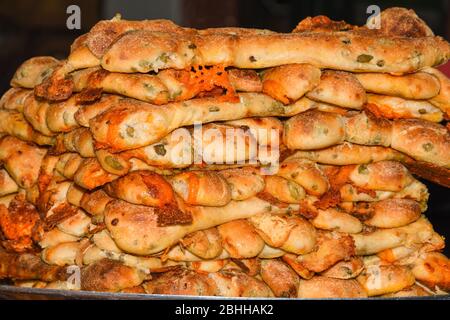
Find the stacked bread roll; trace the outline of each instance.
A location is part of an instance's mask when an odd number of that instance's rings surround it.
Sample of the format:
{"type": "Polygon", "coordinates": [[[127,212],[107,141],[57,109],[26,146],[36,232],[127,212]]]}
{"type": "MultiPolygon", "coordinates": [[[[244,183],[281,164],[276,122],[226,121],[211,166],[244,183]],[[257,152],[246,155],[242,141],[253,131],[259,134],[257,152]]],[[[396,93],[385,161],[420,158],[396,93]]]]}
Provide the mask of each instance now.
{"type": "Polygon", "coordinates": [[[450,261],[440,252],[445,246],[443,237],[436,233],[425,215],[429,193],[419,176],[450,188],[450,133],[444,121],[450,117],[450,81],[434,67],[450,59],[450,44],[435,35],[413,11],[393,7],[381,13],[381,29],[353,26],[321,16],[303,20],[291,34],[281,34],[266,30],[227,28],[199,30],[183,28],[165,20],[127,21],[116,18],[96,24],[90,32],[74,41],[68,60],[60,61],[50,57],[35,57],[21,64],[0,102],[0,240],[0,277],[20,286],[56,289],[184,295],[307,298],[435,295],[450,290],[450,261]]]}

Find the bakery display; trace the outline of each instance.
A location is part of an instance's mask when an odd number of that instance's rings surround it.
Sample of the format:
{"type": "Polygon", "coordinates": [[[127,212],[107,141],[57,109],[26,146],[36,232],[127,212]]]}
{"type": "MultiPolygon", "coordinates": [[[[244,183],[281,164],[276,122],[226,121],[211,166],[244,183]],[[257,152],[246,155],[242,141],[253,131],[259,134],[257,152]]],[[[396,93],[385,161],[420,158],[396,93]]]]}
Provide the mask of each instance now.
{"type": "Polygon", "coordinates": [[[426,179],[450,188],[450,81],[436,67],[450,59],[450,44],[435,35],[411,9],[391,8],[381,12],[382,28],[376,29],[335,21],[323,16],[305,18],[291,33],[283,34],[267,30],[237,28],[189,29],[165,20],[127,21],[119,17],[97,23],[88,33],[75,40],[66,61],[43,56],[29,59],[18,68],[0,102],[0,278],[22,287],[152,294],[239,297],[339,298],[426,296],[445,294],[450,290],[450,260],[440,252],[446,243],[426,218],[428,189],[419,179],[426,179]]]}

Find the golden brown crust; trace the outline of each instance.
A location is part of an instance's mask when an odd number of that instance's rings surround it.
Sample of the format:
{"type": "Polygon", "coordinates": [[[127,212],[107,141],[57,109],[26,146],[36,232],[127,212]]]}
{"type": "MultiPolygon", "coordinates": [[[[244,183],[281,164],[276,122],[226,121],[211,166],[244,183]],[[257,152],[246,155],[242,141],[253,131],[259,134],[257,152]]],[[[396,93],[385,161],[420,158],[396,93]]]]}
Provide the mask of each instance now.
{"type": "Polygon", "coordinates": [[[16,196],[10,203],[8,207],[0,204],[0,229],[6,239],[1,242],[2,246],[12,252],[26,252],[32,251],[34,242],[39,240],[43,232],[43,222],[35,207],[29,203],[22,197],[16,196]]]}
{"type": "Polygon", "coordinates": [[[315,163],[309,160],[292,158],[286,160],[281,164],[279,169],[276,175],[292,181],[298,184],[304,188],[307,193],[312,195],[319,196],[323,195],[330,187],[329,181],[319,166],[315,163]]]}
{"type": "Polygon", "coordinates": [[[192,214],[193,220],[191,224],[180,225],[162,226],[158,225],[158,212],[152,207],[140,206],[131,204],[117,200],[111,202],[106,206],[105,215],[105,223],[117,245],[123,250],[130,253],[146,255],[159,252],[174,244],[189,233],[196,231],[210,228],[234,220],[247,218],[271,210],[275,213],[282,213],[293,209],[292,207],[284,208],[277,208],[262,200],[255,198],[251,198],[243,201],[232,201],[225,206],[221,207],[204,207],[196,206],[185,208],[192,214]]]}
{"type": "Polygon", "coordinates": [[[263,282],[242,272],[234,270],[224,270],[217,273],[210,273],[208,276],[210,280],[214,283],[216,288],[216,295],[228,297],[272,297],[273,294],[269,287],[263,282]]]}
{"type": "Polygon", "coordinates": [[[267,193],[276,199],[282,202],[289,203],[301,203],[303,198],[305,197],[305,190],[301,186],[294,182],[283,178],[278,176],[264,176],[265,183],[264,192],[267,193]]]}
{"type": "Polygon", "coordinates": [[[321,275],[331,278],[342,279],[350,279],[355,278],[364,270],[364,266],[363,259],[356,256],[351,258],[347,261],[341,261],[337,263],[328,269],[321,273],[321,275]]]}
{"type": "Polygon", "coordinates": [[[160,140],[179,127],[192,125],[197,122],[205,123],[218,121],[235,120],[250,117],[284,116],[291,116],[311,107],[310,103],[300,100],[291,105],[285,106],[279,102],[263,94],[253,93],[241,93],[239,95],[240,102],[225,102],[220,98],[208,98],[196,99],[159,106],[154,105],[130,99],[122,99],[115,105],[90,121],[90,129],[100,147],[108,147],[117,151],[132,149],[152,144],[160,140]]]}
{"type": "Polygon", "coordinates": [[[431,296],[432,294],[428,291],[424,289],[419,285],[415,284],[409,288],[406,288],[402,290],[392,293],[385,294],[380,297],[393,298],[412,297],[416,297],[431,296]]]}
{"type": "Polygon", "coordinates": [[[107,150],[103,149],[97,149],[95,153],[96,158],[104,170],[108,172],[119,176],[123,176],[127,174],[132,168],[131,162],[120,154],[116,154],[112,153],[107,150]]]}
{"type": "Polygon", "coordinates": [[[25,254],[7,253],[0,249],[0,279],[11,278],[9,279],[26,280],[39,280],[46,281],[65,280],[68,276],[66,269],[58,266],[51,266],[43,262],[38,256],[31,254],[25,254]]]}
{"type": "Polygon", "coordinates": [[[381,117],[378,117],[367,110],[365,111],[345,118],[345,140],[352,143],[366,145],[379,145],[387,147],[392,145],[392,122],[381,117]]]}
{"type": "Polygon", "coordinates": [[[349,181],[355,186],[363,189],[399,192],[412,183],[414,179],[408,171],[407,168],[400,163],[395,161],[380,161],[374,163],[358,165],[349,173],[349,181]]]}
{"type": "Polygon", "coordinates": [[[80,186],[86,189],[91,190],[108,183],[118,178],[118,176],[109,173],[103,169],[97,159],[93,158],[86,158],[81,163],[73,178],[75,183],[80,186]]]}
{"type": "Polygon", "coordinates": [[[344,234],[336,234],[338,235],[321,233],[318,239],[317,250],[305,255],[300,256],[296,259],[307,269],[314,272],[321,272],[329,268],[341,260],[348,260],[351,256],[355,255],[355,245],[351,236],[344,234]]]}
{"type": "Polygon", "coordinates": [[[0,198],[9,194],[16,193],[18,190],[18,186],[15,182],[10,176],[6,170],[2,169],[0,169],[0,198]]]}
{"type": "Polygon", "coordinates": [[[116,19],[104,20],[97,23],[90,31],[84,40],[84,41],[94,55],[101,57],[112,43],[123,34],[132,30],[146,30],[154,32],[172,32],[176,34],[180,34],[185,32],[189,32],[189,30],[175,25],[172,21],[163,19],[155,20],[131,21],[116,19]]]}
{"type": "Polygon", "coordinates": [[[136,74],[114,73],[98,68],[90,68],[77,71],[71,74],[74,85],[74,91],[81,92],[78,96],[78,102],[92,102],[98,100],[103,92],[117,94],[147,102],[159,105],[177,101],[184,101],[196,97],[222,95],[222,99],[235,100],[235,91],[254,92],[260,92],[262,87],[261,81],[257,73],[252,70],[231,69],[227,70],[221,66],[200,66],[187,70],[166,69],[155,75],[147,74],[136,74]]]}
{"type": "Polygon", "coordinates": [[[77,123],[81,126],[85,127],[89,127],[89,121],[96,116],[101,113],[105,111],[121,99],[121,96],[103,94],[99,101],[89,104],[84,105],[76,112],[74,116],[77,123]]]}
{"type": "Polygon", "coordinates": [[[319,68],[306,64],[288,64],[269,69],[262,74],[262,91],[272,97],[280,101],[284,104],[288,104],[300,99],[303,95],[317,86],[321,78],[321,72],[319,68]]]}
{"type": "Polygon", "coordinates": [[[75,242],[81,240],[78,237],[71,235],[59,230],[58,228],[55,228],[51,230],[44,233],[41,238],[39,242],[39,246],[43,249],[55,246],[61,243],[70,242],[75,242]]]}
{"type": "Polygon", "coordinates": [[[54,170],[61,175],[68,179],[72,180],[74,176],[74,175],[80,166],[83,160],[84,159],[77,154],[75,153],[67,153],[60,156],[55,166],[54,170]]]}
{"type": "Polygon", "coordinates": [[[175,196],[169,183],[161,176],[151,171],[140,171],[132,172],[111,182],[105,186],[104,190],[109,196],[127,201],[131,203],[157,207],[163,207],[167,205],[175,203],[175,196]]]}
{"type": "Polygon", "coordinates": [[[34,88],[34,93],[36,97],[43,98],[53,101],[61,101],[69,98],[73,91],[74,84],[70,77],[66,77],[71,70],[71,66],[64,63],[55,68],[51,76],[42,81],[42,83],[38,85],[34,88]]]}
{"type": "Polygon", "coordinates": [[[19,186],[25,188],[31,188],[37,182],[42,161],[46,153],[46,150],[27,143],[11,136],[6,136],[0,140],[0,160],[10,175],[19,186]]]}
{"type": "Polygon", "coordinates": [[[14,75],[11,81],[11,86],[15,87],[19,87],[32,89],[39,84],[48,77],[50,76],[54,69],[60,62],[56,59],[52,57],[46,56],[40,57],[34,57],[25,61],[17,70],[14,75]]]}
{"type": "Polygon", "coordinates": [[[50,265],[64,266],[75,265],[76,263],[76,259],[77,255],[81,250],[82,245],[81,242],[64,242],[45,248],[41,253],[41,259],[46,263],[50,265]]]}
{"type": "Polygon", "coordinates": [[[363,227],[362,223],[356,218],[340,210],[332,208],[329,208],[325,210],[317,210],[317,216],[312,219],[311,218],[311,222],[316,228],[325,230],[342,232],[347,233],[358,233],[362,231],[363,227]]]}
{"type": "Polygon", "coordinates": [[[347,32],[319,33],[261,34],[246,36],[219,34],[206,35],[199,37],[195,37],[183,35],[174,39],[170,33],[157,33],[143,30],[126,33],[117,40],[102,57],[102,67],[112,72],[130,72],[134,71],[143,72],[167,68],[176,68],[181,69],[190,65],[193,57],[196,64],[221,64],[243,68],[263,68],[292,63],[309,63],[324,68],[353,71],[404,73],[414,71],[423,67],[438,64],[448,59],[449,48],[447,43],[439,37],[407,38],[382,36],[378,37],[347,32]],[[191,43],[195,43],[195,49],[188,49],[191,43]],[[151,47],[146,47],[147,42],[155,45],[151,47]],[[336,56],[337,51],[347,54],[336,56]],[[167,59],[160,59],[164,52],[167,59]],[[219,44],[222,51],[217,52],[219,44]],[[183,53],[187,53],[187,57],[183,57],[183,53]]]}
{"type": "Polygon", "coordinates": [[[424,68],[423,71],[430,74],[434,76],[439,79],[440,85],[440,90],[438,95],[433,97],[429,100],[432,104],[439,108],[445,113],[447,117],[450,117],[450,105],[448,101],[450,100],[450,81],[445,74],[437,69],[429,67],[430,68],[424,68]]]}
{"type": "Polygon", "coordinates": [[[58,155],[67,152],[75,152],[79,154],[83,157],[89,158],[96,157],[96,154],[94,148],[94,141],[91,132],[86,128],[77,128],[67,133],[61,134],[56,137],[56,143],[50,151],[53,155],[58,155]]]}
{"type": "Polygon", "coordinates": [[[234,87],[236,91],[253,92],[261,92],[263,89],[261,80],[257,72],[253,70],[240,69],[234,68],[228,69],[228,77],[231,84],[234,87]]]}
{"type": "Polygon", "coordinates": [[[362,285],[369,296],[376,296],[399,291],[412,286],[415,282],[415,277],[407,267],[391,265],[369,265],[361,275],[357,278],[358,282],[362,285]]]}
{"type": "Polygon", "coordinates": [[[81,276],[81,289],[92,291],[96,291],[117,292],[123,289],[140,285],[145,280],[145,274],[138,270],[124,265],[113,260],[103,259],[82,269],[81,276]]]}
{"type": "Polygon", "coordinates": [[[441,122],[443,119],[443,114],[441,110],[435,107],[430,103],[426,101],[407,100],[397,97],[369,94],[368,97],[368,101],[364,108],[368,110],[379,117],[390,119],[411,119],[409,118],[421,119],[433,122],[441,122]]]}
{"type": "Polygon", "coordinates": [[[286,146],[291,149],[300,149],[304,150],[315,149],[319,149],[336,144],[343,143],[345,133],[343,120],[339,115],[315,110],[311,110],[302,113],[291,118],[285,122],[283,141],[286,146]]]}
{"type": "Polygon", "coordinates": [[[56,142],[54,138],[43,134],[35,130],[25,118],[23,114],[19,112],[12,110],[0,109],[0,133],[7,134],[25,141],[29,142],[33,142],[40,145],[52,145],[56,142]]]}
{"type": "Polygon", "coordinates": [[[188,172],[180,173],[170,178],[170,183],[175,192],[188,204],[192,205],[211,206],[221,206],[225,205],[231,201],[231,190],[225,178],[221,175],[212,171],[190,171],[188,172]]]}
{"type": "Polygon", "coordinates": [[[340,71],[327,70],[322,72],[319,84],[311,91],[306,94],[307,97],[314,100],[346,108],[355,109],[361,109],[366,102],[367,101],[366,92],[361,84],[355,76],[351,73],[340,71]]]}
{"type": "Polygon", "coordinates": [[[416,201],[408,199],[387,199],[374,203],[371,207],[373,214],[369,219],[364,221],[364,224],[380,228],[394,228],[407,225],[417,220],[421,214],[421,207],[416,201]]]}
{"type": "Polygon", "coordinates": [[[221,254],[223,250],[222,241],[221,237],[217,228],[209,228],[211,229],[202,230],[191,233],[186,236],[180,240],[180,244],[186,249],[195,255],[203,259],[210,259],[217,258],[221,254]]]}
{"type": "Polygon", "coordinates": [[[405,37],[413,38],[420,37],[429,37],[434,35],[432,31],[423,20],[419,18],[413,10],[399,7],[391,7],[381,12],[381,28],[377,32],[382,34],[405,37]]]}
{"type": "Polygon", "coordinates": [[[421,161],[427,161],[442,166],[446,168],[450,168],[450,133],[444,126],[430,122],[413,119],[402,119],[393,122],[392,139],[392,147],[395,149],[406,153],[415,159],[421,161]]]}
{"type": "Polygon", "coordinates": [[[442,254],[438,252],[430,252],[432,253],[427,253],[422,256],[415,262],[413,266],[412,271],[417,280],[423,283],[433,290],[437,287],[445,291],[450,291],[450,262],[448,258],[442,254]]]}
{"type": "Polygon", "coordinates": [[[405,245],[408,243],[415,243],[422,244],[427,243],[434,237],[435,233],[432,226],[426,218],[423,216],[409,225],[396,228],[382,229],[378,229],[370,232],[351,235],[354,241],[357,255],[369,255],[381,252],[381,251],[405,245]]]}
{"type": "Polygon", "coordinates": [[[235,120],[227,121],[224,124],[239,128],[246,131],[247,129],[252,134],[261,146],[269,146],[280,147],[279,145],[283,130],[283,125],[282,121],[275,117],[256,117],[252,118],[247,118],[235,120]]]}
{"type": "Polygon", "coordinates": [[[23,115],[33,128],[44,135],[51,136],[55,135],[55,133],[51,131],[47,123],[46,118],[47,113],[51,105],[48,102],[36,99],[34,95],[28,95],[24,103],[23,115]]]}
{"type": "Polygon", "coordinates": [[[237,220],[226,223],[219,226],[217,228],[222,239],[222,244],[224,248],[230,255],[230,257],[240,259],[251,258],[257,256],[262,251],[265,244],[264,240],[260,237],[253,226],[246,220],[237,220]],[[235,236],[239,234],[239,238],[235,236]]]}
{"type": "Polygon", "coordinates": [[[281,261],[276,259],[263,259],[261,262],[261,277],[264,282],[268,285],[276,297],[281,297],[286,298],[293,297],[297,297],[298,294],[299,278],[295,272],[287,265],[281,261]]]}
{"type": "Polygon", "coordinates": [[[407,156],[390,148],[375,146],[367,146],[349,143],[350,142],[343,142],[345,143],[323,149],[307,151],[297,151],[288,158],[302,158],[319,163],[329,165],[340,165],[365,164],[386,160],[406,161],[408,158],[407,156]]]}
{"type": "Polygon", "coordinates": [[[88,192],[84,193],[80,201],[80,207],[82,208],[92,215],[97,216],[102,216],[106,206],[109,202],[114,200],[108,196],[103,190],[100,189],[90,193],[88,192]]]}
{"type": "Polygon", "coordinates": [[[382,73],[356,73],[355,75],[366,91],[374,93],[384,95],[400,97],[406,99],[420,100],[425,99],[431,99],[440,93],[441,87],[439,79],[435,76],[425,73],[428,69],[424,69],[425,72],[420,72],[398,76],[382,73]]]}
{"type": "Polygon", "coordinates": [[[316,276],[309,280],[301,280],[299,288],[299,298],[362,298],[367,297],[367,294],[361,285],[357,281],[353,279],[345,280],[340,279],[336,279],[320,276],[316,276]]]}
{"type": "Polygon", "coordinates": [[[220,173],[225,179],[230,187],[231,193],[231,198],[234,200],[244,200],[254,196],[263,190],[265,185],[264,178],[251,168],[239,168],[237,169],[233,169],[221,170],[220,173]]]}
{"type": "Polygon", "coordinates": [[[213,283],[210,282],[207,276],[201,273],[185,269],[175,269],[175,270],[159,274],[152,275],[152,280],[145,282],[143,286],[146,292],[152,294],[161,294],[184,295],[207,296],[213,296],[216,290],[213,283]]]}
{"type": "Polygon", "coordinates": [[[297,32],[327,32],[346,31],[354,29],[354,26],[348,24],[344,21],[335,21],[323,15],[318,15],[320,16],[308,17],[300,21],[292,32],[296,33],[297,32]]]}
{"type": "Polygon", "coordinates": [[[28,96],[33,94],[32,91],[20,88],[12,88],[10,89],[4,93],[0,100],[0,109],[14,110],[19,112],[23,112],[24,103],[26,99],[28,96]]]}
{"type": "Polygon", "coordinates": [[[449,167],[450,134],[446,127],[432,122],[416,119],[399,119],[392,121],[378,117],[367,111],[346,117],[336,114],[311,110],[290,118],[285,124],[283,139],[284,143],[291,149],[310,149],[323,148],[346,141],[356,144],[390,146],[394,149],[404,153],[419,161],[425,161],[445,167],[449,167]]]}
{"type": "Polygon", "coordinates": [[[67,100],[62,102],[51,104],[48,109],[45,116],[47,125],[50,131],[55,132],[69,132],[74,129],[81,127],[75,119],[75,115],[80,108],[82,107],[79,103],[79,95],[74,95],[67,100]]]}
{"type": "Polygon", "coordinates": [[[201,30],[182,28],[166,20],[129,21],[117,19],[109,21],[100,21],[88,34],[77,39],[67,62],[56,70],[52,76],[36,88],[36,95],[53,100],[67,99],[72,91],[74,85],[70,79],[65,79],[67,74],[75,70],[102,65],[104,69],[115,72],[145,72],[171,68],[186,69],[194,65],[216,65],[233,66],[241,68],[263,68],[295,63],[309,63],[321,68],[327,68],[347,71],[386,72],[400,74],[415,71],[424,67],[444,63],[449,57],[449,45],[442,39],[434,36],[426,24],[411,11],[400,8],[393,8],[382,12],[383,19],[387,21],[380,29],[370,30],[366,27],[357,28],[342,22],[335,22],[323,16],[305,19],[298,27],[296,32],[289,34],[281,34],[265,30],[234,28],[216,28],[201,30]]]}

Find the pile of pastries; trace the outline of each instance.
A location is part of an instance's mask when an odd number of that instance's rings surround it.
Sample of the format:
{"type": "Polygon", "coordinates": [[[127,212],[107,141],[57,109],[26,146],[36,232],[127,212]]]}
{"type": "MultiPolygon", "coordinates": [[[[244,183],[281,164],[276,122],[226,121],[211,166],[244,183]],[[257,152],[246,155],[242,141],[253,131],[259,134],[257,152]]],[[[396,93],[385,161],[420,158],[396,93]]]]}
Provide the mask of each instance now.
{"type": "Polygon", "coordinates": [[[180,27],[167,20],[125,21],[118,17],[97,23],[89,32],[74,41],[68,58],[62,62],[51,57],[35,57],[21,64],[0,102],[0,278],[18,287],[156,294],[235,297],[345,298],[441,295],[450,289],[450,261],[441,252],[446,243],[425,216],[429,194],[422,178],[450,188],[450,135],[447,121],[450,117],[450,80],[436,68],[450,59],[450,44],[435,35],[412,10],[391,7],[381,13],[381,28],[356,26],[322,16],[305,18],[291,33],[282,34],[266,30],[235,28],[192,29],[180,27]]]}

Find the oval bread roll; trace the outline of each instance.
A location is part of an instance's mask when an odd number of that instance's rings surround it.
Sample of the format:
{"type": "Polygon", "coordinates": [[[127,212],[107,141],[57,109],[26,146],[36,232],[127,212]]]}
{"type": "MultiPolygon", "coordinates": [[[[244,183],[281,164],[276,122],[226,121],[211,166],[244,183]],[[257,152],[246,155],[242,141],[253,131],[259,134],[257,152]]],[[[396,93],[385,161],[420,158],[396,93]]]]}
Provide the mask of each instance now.
{"type": "Polygon", "coordinates": [[[442,111],[431,104],[430,102],[426,101],[406,100],[401,98],[379,95],[369,94],[366,109],[379,116],[389,119],[413,118],[417,119],[421,119],[433,122],[441,122],[443,119],[443,115],[442,111]]]}
{"type": "Polygon", "coordinates": [[[9,174],[19,186],[26,189],[32,187],[37,181],[42,162],[47,152],[47,150],[43,148],[39,148],[11,136],[7,136],[0,139],[0,160],[9,174]]]}
{"type": "Polygon", "coordinates": [[[43,80],[50,76],[55,68],[60,62],[56,59],[52,57],[48,56],[41,56],[39,57],[34,57],[25,61],[21,65],[16,71],[11,81],[11,86],[15,87],[19,87],[32,89],[36,86],[42,83],[43,80]]]}
{"type": "Polygon", "coordinates": [[[378,94],[404,98],[404,99],[419,100],[425,100],[430,99],[438,95],[441,89],[441,85],[438,79],[434,76],[426,72],[427,69],[424,69],[425,72],[419,72],[397,76],[384,73],[355,73],[355,75],[366,91],[378,94]]]}
{"type": "Polygon", "coordinates": [[[313,110],[304,112],[287,120],[285,124],[283,143],[290,149],[300,149],[304,150],[319,149],[333,145],[342,143],[345,137],[344,122],[343,118],[341,116],[330,113],[313,110]]]}
{"type": "Polygon", "coordinates": [[[150,171],[134,171],[127,175],[119,178],[111,182],[105,186],[104,191],[110,196],[116,198],[121,199],[130,203],[158,207],[162,207],[172,205],[175,203],[175,194],[170,184],[161,176],[150,171]]]}
{"type": "Polygon", "coordinates": [[[450,290],[450,278],[449,276],[450,262],[448,258],[442,254],[438,252],[430,252],[423,255],[415,262],[413,266],[412,271],[417,280],[423,283],[429,287],[429,288],[434,289],[437,287],[442,290],[446,291],[450,290]]]}
{"type": "Polygon", "coordinates": [[[247,221],[242,219],[229,222],[221,225],[217,227],[221,238],[223,247],[229,254],[231,258],[243,259],[257,256],[263,250],[265,243],[263,239],[258,234],[253,226],[247,221]]]}
{"type": "Polygon", "coordinates": [[[440,125],[429,122],[412,119],[402,119],[393,122],[392,135],[392,148],[405,153],[417,160],[430,162],[446,168],[450,168],[450,134],[448,129],[440,125]]]}
{"type": "Polygon", "coordinates": [[[237,169],[220,170],[220,174],[225,178],[230,188],[231,192],[231,198],[234,200],[244,200],[256,195],[263,190],[265,186],[265,182],[263,177],[258,174],[255,170],[243,168],[237,169]]]}
{"type": "Polygon", "coordinates": [[[287,298],[292,297],[297,297],[298,293],[299,282],[299,278],[297,274],[287,265],[283,262],[279,260],[272,259],[272,260],[265,259],[261,261],[261,277],[264,282],[270,287],[275,296],[287,298]]]}
{"type": "Polygon", "coordinates": [[[285,106],[281,103],[263,94],[255,93],[241,93],[239,96],[240,102],[224,102],[218,98],[204,98],[158,106],[129,99],[122,99],[115,105],[90,121],[90,129],[97,142],[102,145],[108,146],[117,151],[132,149],[157,142],[172,131],[180,127],[192,125],[200,122],[204,124],[209,122],[230,120],[234,120],[249,117],[281,116],[285,117],[294,115],[314,106],[309,101],[301,99],[293,104],[285,106]]]}
{"type": "Polygon", "coordinates": [[[357,165],[352,171],[349,176],[349,178],[356,186],[367,189],[385,191],[399,192],[412,183],[414,179],[407,169],[401,163],[394,161],[381,161],[373,163],[357,165]]]}
{"type": "Polygon", "coordinates": [[[295,63],[309,63],[324,68],[352,71],[407,73],[425,66],[432,66],[448,58],[450,50],[446,42],[436,37],[414,38],[395,38],[366,36],[349,32],[337,33],[302,33],[278,34],[259,32],[249,36],[241,36],[233,34],[206,32],[200,38],[181,34],[174,38],[172,33],[157,33],[146,30],[137,31],[126,33],[111,45],[101,59],[101,64],[104,69],[114,72],[146,72],[169,68],[183,69],[191,65],[193,60],[196,64],[212,65],[221,64],[243,68],[264,68],[295,63]],[[409,59],[413,48],[421,59],[409,59]],[[351,44],[342,40],[349,39],[351,44]],[[336,56],[336,52],[342,53],[336,56]]]}
{"type": "Polygon", "coordinates": [[[285,104],[288,104],[301,98],[309,91],[310,91],[319,84],[321,73],[320,69],[311,65],[305,64],[291,64],[287,65],[284,65],[272,68],[264,72],[262,76],[263,92],[285,104]]]}
{"type": "Polygon", "coordinates": [[[357,278],[358,282],[362,285],[369,296],[375,296],[399,291],[412,286],[415,282],[415,277],[407,267],[390,265],[372,265],[366,266],[366,270],[357,278]]]}
{"type": "Polygon", "coordinates": [[[222,241],[220,234],[217,228],[209,228],[211,229],[202,230],[194,232],[181,239],[180,242],[184,248],[193,254],[203,259],[212,259],[216,258],[221,254],[223,250],[222,241]]]}
{"type": "Polygon", "coordinates": [[[170,183],[176,193],[187,203],[192,205],[213,206],[223,206],[231,201],[231,190],[225,178],[216,172],[210,171],[192,171],[181,173],[170,178],[170,183]]]}
{"type": "Polygon", "coordinates": [[[364,224],[380,228],[394,228],[407,225],[417,220],[421,214],[421,210],[420,206],[416,201],[408,199],[386,199],[372,205],[373,215],[369,219],[364,221],[364,224]]]}
{"type": "Polygon", "coordinates": [[[333,71],[327,70],[322,73],[319,85],[305,95],[310,99],[335,105],[346,108],[355,109],[361,109],[366,102],[367,101],[366,92],[356,77],[350,73],[339,71],[333,71]]]}
{"type": "Polygon", "coordinates": [[[28,97],[28,96],[33,95],[33,91],[31,90],[27,90],[20,88],[12,88],[10,89],[4,93],[0,100],[0,109],[14,110],[23,113],[24,103],[28,97]]]}
{"type": "Polygon", "coordinates": [[[282,202],[289,203],[301,203],[305,196],[305,190],[301,186],[294,182],[278,176],[264,176],[265,186],[263,191],[269,194],[278,200],[282,202]]]}
{"type": "Polygon", "coordinates": [[[450,81],[445,74],[438,70],[438,69],[427,67],[422,70],[438,78],[440,83],[440,89],[439,94],[431,98],[430,101],[431,103],[442,110],[448,116],[450,116],[450,105],[448,101],[450,100],[450,81]]]}
{"type": "Polygon", "coordinates": [[[345,280],[341,279],[337,279],[321,276],[315,276],[309,280],[300,280],[299,293],[298,297],[301,298],[315,299],[326,298],[362,298],[367,297],[367,294],[362,286],[354,279],[345,280]]]}
{"type": "Polygon", "coordinates": [[[0,172],[0,197],[3,197],[10,194],[16,193],[18,190],[18,186],[5,169],[1,169],[0,172]]]}
{"type": "Polygon", "coordinates": [[[141,255],[146,255],[159,252],[174,244],[187,234],[196,231],[210,228],[233,220],[247,218],[260,213],[268,212],[269,208],[273,212],[278,212],[282,213],[295,208],[291,207],[280,209],[271,206],[268,202],[255,198],[251,198],[243,201],[232,201],[225,206],[221,207],[190,207],[189,211],[192,215],[192,224],[161,226],[158,221],[161,214],[152,207],[134,205],[119,200],[115,200],[107,204],[105,212],[105,223],[112,237],[119,248],[126,252],[141,255]]]}
{"type": "Polygon", "coordinates": [[[353,257],[347,261],[341,261],[337,263],[330,268],[321,273],[321,275],[331,278],[342,279],[350,279],[355,278],[364,270],[364,266],[363,259],[359,257],[353,257]]]}
{"type": "Polygon", "coordinates": [[[362,231],[363,224],[356,218],[344,212],[332,208],[325,210],[318,210],[317,216],[310,221],[316,228],[321,229],[333,231],[333,230],[346,233],[358,233],[362,231]]]}
{"type": "Polygon", "coordinates": [[[392,160],[401,161],[407,157],[405,155],[393,149],[379,146],[366,146],[344,142],[345,143],[323,149],[307,151],[297,151],[291,156],[286,159],[295,158],[301,158],[327,165],[341,165],[364,164],[386,160],[392,160]]]}
{"type": "Polygon", "coordinates": [[[16,137],[22,140],[35,143],[39,145],[53,145],[55,142],[54,138],[43,134],[34,129],[26,119],[22,113],[14,111],[15,110],[0,109],[0,134],[7,134],[11,136],[16,137]]]}

